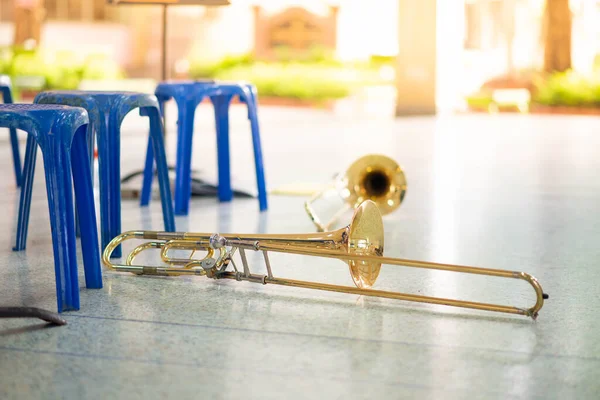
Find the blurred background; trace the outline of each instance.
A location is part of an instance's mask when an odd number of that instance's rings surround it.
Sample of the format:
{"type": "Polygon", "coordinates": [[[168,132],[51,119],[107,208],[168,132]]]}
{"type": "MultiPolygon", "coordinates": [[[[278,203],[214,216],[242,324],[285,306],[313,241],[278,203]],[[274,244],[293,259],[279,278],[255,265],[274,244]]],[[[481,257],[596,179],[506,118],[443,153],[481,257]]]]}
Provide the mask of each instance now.
{"type": "MultiPolygon", "coordinates": [[[[168,8],[167,50],[166,65],[168,77],[176,79],[203,78],[249,80],[257,86],[262,104],[333,108],[340,105],[392,116],[449,112],[528,112],[599,113],[600,105],[600,0],[379,0],[375,2],[360,0],[232,0],[223,5],[173,5],[168,8]]],[[[105,87],[110,85],[151,92],[161,78],[163,6],[150,4],[118,4],[105,0],[0,0],[0,74],[10,75],[19,100],[31,99],[39,90],[105,87]]]]}

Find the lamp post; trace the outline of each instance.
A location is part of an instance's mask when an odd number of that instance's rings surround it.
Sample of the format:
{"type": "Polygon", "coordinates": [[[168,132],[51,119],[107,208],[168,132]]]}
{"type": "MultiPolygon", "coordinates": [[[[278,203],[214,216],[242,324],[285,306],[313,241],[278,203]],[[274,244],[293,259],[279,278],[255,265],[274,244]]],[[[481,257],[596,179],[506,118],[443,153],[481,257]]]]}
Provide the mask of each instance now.
{"type": "Polygon", "coordinates": [[[168,6],[185,5],[221,6],[231,5],[230,0],[107,0],[109,4],[118,5],[162,5],[162,27],[161,50],[161,80],[164,81],[168,79],[167,64],[167,42],[168,6]]]}
{"type": "MultiPolygon", "coordinates": [[[[221,6],[230,5],[230,0],[107,0],[109,4],[118,5],[162,5],[161,60],[161,80],[166,81],[169,76],[167,66],[167,48],[168,6],[185,5],[221,6]]],[[[120,181],[124,182],[135,176],[143,174],[143,170],[132,173],[120,181]]],[[[166,135],[166,112],[163,112],[164,135],[166,135]]],[[[166,146],[166,139],[165,141],[165,148],[166,146]]]]}

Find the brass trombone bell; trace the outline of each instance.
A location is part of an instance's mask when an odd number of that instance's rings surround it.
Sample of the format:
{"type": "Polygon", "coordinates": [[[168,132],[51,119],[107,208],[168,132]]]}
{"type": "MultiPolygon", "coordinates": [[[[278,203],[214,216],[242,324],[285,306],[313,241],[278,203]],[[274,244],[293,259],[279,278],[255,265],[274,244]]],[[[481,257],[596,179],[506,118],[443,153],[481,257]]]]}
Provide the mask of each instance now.
{"type": "Polygon", "coordinates": [[[337,176],[329,187],[315,194],[305,202],[305,209],[311,219],[316,226],[318,231],[323,232],[338,220],[341,215],[349,209],[355,210],[358,206],[366,200],[370,200],[376,203],[383,215],[390,213],[397,209],[403,201],[407,188],[407,184],[404,172],[400,166],[392,159],[382,154],[368,154],[354,161],[344,173],[337,176]],[[340,208],[328,221],[324,222],[318,214],[313,205],[318,199],[326,197],[332,192],[336,193],[343,202],[340,208]]]}
{"type": "Polygon", "coordinates": [[[366,200],[357,207],[350,224],[336,231],[308,234],[257,234],[251,235],[145,231],[128,231],[114,238],[106,247],[102,256],[103,265],[111,270],[139,274],[170,276],[179,275],[198,275],[216,279],[232,279],[263,284],[274,284],[402,300],[515,314],[536,318],[547,296],[536,279],[524,272],[489,269],[384,257],[384,229],[380,211],[374,201],[366,200]],[[531,308],[519,308],[510,306],[440,298],[371,289],[379,274],[382,264],[448,271],[524,280],[532,286],[536,295],[536,302],[531,308]],[[348,264],[355,287],[280,278],[273,276],[268,252],[277,252],[338,259],[348,264]],[[112,252],[123,242],[131,239],[147,240],[131,251],[124,264],[116,264],[111,261],[112,252]],[[160,249],[162,266],[133,265],[135,257],[147,249],[160,249]],[[267,275],[252,273],[246,255],[246,250],[263,252],[267,275]],[[174,258],[169,255],[169,250],[191,250],[192,254],[187,258],[174,258]],[[207,251],[204,258],[192,258],[194,251],[207,251]],[[243,268],[238,268],[234,256],[239,251],[243,268]]]}

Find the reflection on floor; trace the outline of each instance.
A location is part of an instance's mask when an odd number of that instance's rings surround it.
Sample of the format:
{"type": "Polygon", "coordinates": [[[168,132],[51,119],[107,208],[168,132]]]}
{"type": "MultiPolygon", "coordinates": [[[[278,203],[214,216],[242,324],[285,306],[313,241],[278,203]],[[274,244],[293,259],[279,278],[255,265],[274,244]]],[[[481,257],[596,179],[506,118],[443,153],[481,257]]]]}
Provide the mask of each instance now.
{"type": "MultiPolygon", "coordinates": [[[[408,193],[400,210],[386,217],[386,254],[390,256],[525,271],[537,277],[550,297],[537,320],[465,310],[250,283],[211,281],[201,277],[154,278],[104,272],[104,289],[86,290],[80,270],[82,310],[63,314],[69,325],[52,329],[35,320],[0,320],[0,399],[35,398],[349,398],[497,398],[543,398],[570,399],[599,398],[600,323],[597,317],[600,296],[600,246],[600,120],[585,117],[465,116],[395,120],[341,117],[322,111],[263,108],[260,114],[269,189],[295,184],[323,184],[364,152],[382,152],[400,161],[408,177],[408,193]]],[[[7,135],[2,135],[2,225],[5,232],[1,239],[0,304],[55,308],[53,261],[42,165],[37,170],[27,251],[12,253],[19,192],[15,189],[7,135]]],[[[305,196],[270,196],[270,210],[259,214],[256,199],[235,199],[232,203],[218,204],[214,198],[194,198],[189,217],[177,217],[177,227],[180,231],[293,233],[314,231],[302,207],[305,196]]],[[[525,283],[447,273],[396,268],[383,270],[376,286],[381,289],[528,306],[534,299],[525,283]]],[[[347,267],[339,261],[277,255],[270,257],[277,276],[351,285],[347,267]]],[[[232,166],[234,187],[255,191],[249,131],[243,109],[235,106],[231,119],[232,166]]],[[[200,109],[194,145],[194,166],[200,177],[213,182],[216,175],[214,126],[210,108],[200,109]]],[[[124,124],[122,176],[142,167],[147,130],[137,116],[130,116],[124,124]]],[[[123,229],[163,229],[159,201],[142,210],[135,200],[123,200],[123,229]]],[[[169,133],[169,160],[174,160],[174,133],[169,133]]]]}

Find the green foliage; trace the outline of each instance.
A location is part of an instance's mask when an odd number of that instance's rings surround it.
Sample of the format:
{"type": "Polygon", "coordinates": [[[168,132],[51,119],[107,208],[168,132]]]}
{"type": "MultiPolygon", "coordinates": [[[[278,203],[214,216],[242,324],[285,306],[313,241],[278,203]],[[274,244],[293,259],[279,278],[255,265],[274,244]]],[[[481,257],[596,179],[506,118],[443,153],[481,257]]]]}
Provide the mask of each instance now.
{"type": "Polygon", "coordinates": [[[539,104],[553,106],[592,107],[600,107],[600,73],[596,73],[589,76],[586,76],[570,71],[555,73],[545,79],[540,79],[536,84],[536,90],[533,98],[534,102],[539,104]]]}
{"type": "Polygon", "coordinates": [[[344,65],[340,61],[336,60],[331,50],[319,45],[313,45],[310,49],[306,57],[299,62],[318,64],[324,66],[335,66],[340,67],[344,65]]]}
{"type": "Polygon", "coordinates": [[[200,59],[191,60],[189,74],[195,78],[215,78],[220,71],[228,70],[237,67],[251,65],[254,61],[252,54],[245,54],[241,55],[233,55],[227,56],[218,61],[208,61],[200,59]]]}
{"type": "MultiPolygon", "coordinates": [[[[550,106],[583,107],[600,107],[600,69],[595,69],[593,73],[589,75],[582,75],[571,70],[564,72],[559,72],[548,75],[533,71],[528,71],[526,75],[532,83],[531,88],[532,98],[531,103],[536,104],[550,106]]],[[[480,91],[467,97],[466,101],[470,108],[477,109],[487,109],[492,102],[492,97],[493,89],[497,87],[501,88],[502,86],[486,84],[480,91]]]]}
{"type": "Polygon", "coordinates": [[[196,60],[191,63],[190,74],[193,79],[200,79],[205,78],[227,80],[242,80],[252,82],[257,88],[259,96],[292,98],[303,100],[322,101],[346,97],[354,90],[366,85],[383,83],[378,70],[370,65],[344,64],[336,60],[322,48],[315,47],[303,58],[292,61],[287,48],[282,47],[277,50],[277,61],[269,62],[256,62],[251,55],[232,56],[226,57],[218,62],[206,63],[196,60]]]}
{"type": "Polygon", "coordinates": [[[45,69],[38,75],[45,75],[47,86],[50,88],[62,90],[73,90],[77,88],[79,84],[81,76],[81,67],[74,54],[66,52],[58,52],[57,54],[45,63],[45,69]]]}
{"type": "Polygon", "coordinates": [[[125,74],[121,67],[113,60],[103,55],[90,55],[85,61],[82,66],[81,78],[87,80],[116,80],[125,78],[125,74]]]}
{"type": "Polygon", "coordinates": [[[0,74],[8,75],[9,73],[10,66],[13,55],[12,51],[6,48],[2,48],[1,50],[0,48],[0,74]]]}
{"type": "Polygon", "coordinates": [[[393,65],[396,59],[396,57],[395,56],[373,55],[372,54],[369,61],[372,66],[377,66],[377,67],[385,65],[393,65]]]}
{"type": "Polygon", "coordinates": [[[592,67],[593,71],[597,74],[600,74],[600,53],[599,53],[595,55],[592,67]]]}
{"type": "Polygon", "coordinates": [[[294,54],[294,50],[289,48],[290,47],[282,46],[276,47],[274,51],[275,57],[274,63],[289,64],[289,63],[298,64],[305,64],[334,67],[340,67],[344,64],[335,59],[330,49],[319,45],[314,45],[303,55],[294,54]]]}
{"type": "Polygon", "coordinates": [[[469,107],[473,109],[482,110],[480,109],[487,110],[490,105],[492,104],[493,100],[491,92],[481,92],[466,97],[466,101],[469,107]]]}
{"type": "Polygon", "coordinates": [[[38,50],[29,50],[13,47],[0,50],[0,73],[9,75],[13,80],[13,84],[17,92],[21,89],[34,89],[38,90],[53,89],[65,90],[77,88],[82,79],[119,79],[125,76],[121,68],[117,63],[103,55],[92,55],[83,61],[74,53],[62,51],[54,53],[43,53],[38,50]],[[28,87],[32,84],[36,87],[28,87]]]}
{"type": "Polygon", "coordinates": [[[45,69],[44,60],[38,53],[31,51],[21,51],[19,52],[15,52],[13,57],[8,66],[7,71],[10,76],[35,76],[44,75],[45,69]]]}
{"type": "Polygon", "coordinates": [[[226,80],[244,80],[252,82],[257,88],[259,96],[294,98],[304,100],[323,100],[341,98],[349,95],[351,86],[338,69],[328,68],[315,68],[301,64],[284,64],[286,65],[258,63],[248,67],[237,67],[218,73],[216,78],[226,80]]]}

